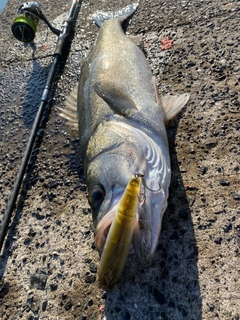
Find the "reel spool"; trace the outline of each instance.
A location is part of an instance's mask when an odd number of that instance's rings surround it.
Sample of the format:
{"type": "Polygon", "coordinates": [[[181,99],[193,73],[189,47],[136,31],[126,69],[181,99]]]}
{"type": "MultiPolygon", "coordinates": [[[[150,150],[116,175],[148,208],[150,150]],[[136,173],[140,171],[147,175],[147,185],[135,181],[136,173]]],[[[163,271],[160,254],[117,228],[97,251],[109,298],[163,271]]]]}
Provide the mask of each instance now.
{"type": "Polygon", "coordinates": [[[39,19],[43,20],[48,26],[53,33],[59,36],[61,31],[53,27],[44,15],[41,10],[40,5],[36,2],[26,2],[21,5],[18,10],[17,17],[16,17],[12,26],[12,32],[13,34],[19,41],[24,42],[30,42],[34,39],[39,19]]]}
{"type": "Polygon", "coordinates": [[[29,42],[33,41],[36,32],[36,28],[38,24],[39,20],[39,13],[41,13],[40,5],[36,2],[28,2],[21,5],[18,10],[18,16],[16,17],[12,26],[12,32],[15,37],[19,40],[23,42],[29,42]]]}

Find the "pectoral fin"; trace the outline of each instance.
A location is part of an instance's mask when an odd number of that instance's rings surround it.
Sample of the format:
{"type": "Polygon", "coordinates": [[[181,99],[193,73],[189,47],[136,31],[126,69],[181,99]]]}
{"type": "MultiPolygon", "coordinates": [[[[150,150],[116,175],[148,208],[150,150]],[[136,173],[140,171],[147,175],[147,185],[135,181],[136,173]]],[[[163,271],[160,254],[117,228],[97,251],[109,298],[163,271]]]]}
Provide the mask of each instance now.
{"type": "Polygon", "coordinates": [[[164,114],[164,121],[166,125],[171,119],[172,119],[181,111],[188,101],[190,96],[189,94],[175,95],[166,95],[162,97],[159,96],[155,78],[154,76],[152,80],[155,90],[155,100],[157,104],[161,107],[164,114]]]}
{"type": "Polygon", "coordinates": [[[160,104],[163,110],[165,117],[165,123],[167,123],[177,115],[182,109],[185,106],[189,99],[190,95],[188,94],[182,94],[180,95],[176,95],[170,96],[172,95],[166,95],[160,98],[160,104]]]}
{"type": "Polygon", "coordinates": [[[123,88],[119,87],[115,87],[113,83],[109,82],[110,83],[97,83],[94,85],[94,89],[97,94],[107,103],[112,110],[119,114],[123,116],[129,116],[137,111],[138,111],[136,105],[130,96],[123,88]]]}

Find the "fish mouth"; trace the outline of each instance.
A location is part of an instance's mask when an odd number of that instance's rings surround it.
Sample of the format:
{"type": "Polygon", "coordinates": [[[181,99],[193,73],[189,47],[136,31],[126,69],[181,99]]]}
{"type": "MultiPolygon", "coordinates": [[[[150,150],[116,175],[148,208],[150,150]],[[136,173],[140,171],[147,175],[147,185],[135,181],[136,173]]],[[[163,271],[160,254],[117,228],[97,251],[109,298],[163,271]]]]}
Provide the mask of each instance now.
{"type": "Polygon", "coordinates": [[[100,253],[102,253],[103,250],[106,243],[107,238],[109,231],[111,225],[114,217],[116,213],[117,209],[120,199],[116,202],[116,203],[111,209],[102,219],[97,226],[95,236],[95,244],[100,253]]]}
{"type": "Polygon", "coordinates": [[[113,221],[113,219],[116,214],[119,204],[119,203],[122,198],[124,191],[124,189],[120,189],[114,192],[113,191],[112,199],[108,207],[107,212],[97,225],[95,232],[95,244],[100,253],[101,254],[104,248],[109,231],[110,228],[113,221]]]}
{"type": "Polygon", "coordinates": [[[95,241],[96,246],[101,254],[101,259],[98,272],[98,278],[100,286],[105,289],[112,289],[119,279],[123,269],[132,243],[137,257],[142,266],[150,266],[153,262],[161,228],[162,217],[167,205],[166,195],[162,189],[156,191],[148,190],[144,190],[146,198],[143,201],[137,192],[131,200],[125,198],[126,187],[124,194],[116,201],[113,206],[98,224],[96,232],[95,241]],[[124,213],[120,212],[120,208],[125,206],[124,213]]]}

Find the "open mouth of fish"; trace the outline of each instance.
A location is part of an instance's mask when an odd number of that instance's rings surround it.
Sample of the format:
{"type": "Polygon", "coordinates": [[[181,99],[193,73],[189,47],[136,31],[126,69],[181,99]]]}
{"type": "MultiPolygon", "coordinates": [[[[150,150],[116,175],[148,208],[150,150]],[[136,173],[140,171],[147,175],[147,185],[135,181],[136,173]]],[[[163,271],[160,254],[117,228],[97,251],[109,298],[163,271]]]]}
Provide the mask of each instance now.
{"type": "Polygon", "coordinates": [[[123,194],[99,223],[96,231],[95,242],[97,247],[101,253],[101,259],[98,274],[98,279],[101,286],[106,289],[111,289],[118,281],[124,268],[129,251],[132,243],[138,259],[143,266],[147,266],[151,265],[154,256],[161,227],[161,220],[159,216],[159,210],[157,204],[155,207],[156,211],[152,210],[149,216],[149,211],[153,203],[159,201],[159,197],[165,199],[164,191],[161,189],[154,191],[145,189],[146,198],[141,199],[141,190],[143,186],[141,177],[137,176],[131,178],[123,194]],[[150,202],[151,206],[148,208],[148,202],[150,202]],[[155,194],[157,196],[155,201],[155,194]]]}

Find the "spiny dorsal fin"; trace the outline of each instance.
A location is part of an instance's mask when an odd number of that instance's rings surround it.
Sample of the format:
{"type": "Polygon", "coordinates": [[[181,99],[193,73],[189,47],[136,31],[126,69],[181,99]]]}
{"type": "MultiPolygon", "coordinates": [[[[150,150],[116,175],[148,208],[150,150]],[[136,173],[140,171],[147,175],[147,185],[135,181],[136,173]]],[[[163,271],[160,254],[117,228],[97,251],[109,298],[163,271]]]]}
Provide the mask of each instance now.
{"type": "Polygon", "coordinates": [[[78,88],[78,83],[77,83],[72,91],[66,99],[65,103],[66,109],[58,108],[61,112],[60,115],[61,116],[69,121],[66,123],[74,129],[74,130],[78,130],[78,125],[77,106],[78,88]]]}
{"type": "Polygon", "coordinates": [[[104,82],[106,83],[95,83],[94,88],[95,92],[107,103],[112,110],[123,116],[128,116],[134,113],[138,110],[134,102],[130,96],[123,88],[119,87],[115,87],[113,83],[109,82],[110,83],[104,82]]]}
{"type": "Polygon", "coordinates": [[[161,106],[165,116],[165,123],[167,123],[177,115],[182,109],[185,106],[189,99],[190,95],[188,94],[183,94],[179,95],[166,95],[160,98],[160,106],[161,106]]]}

